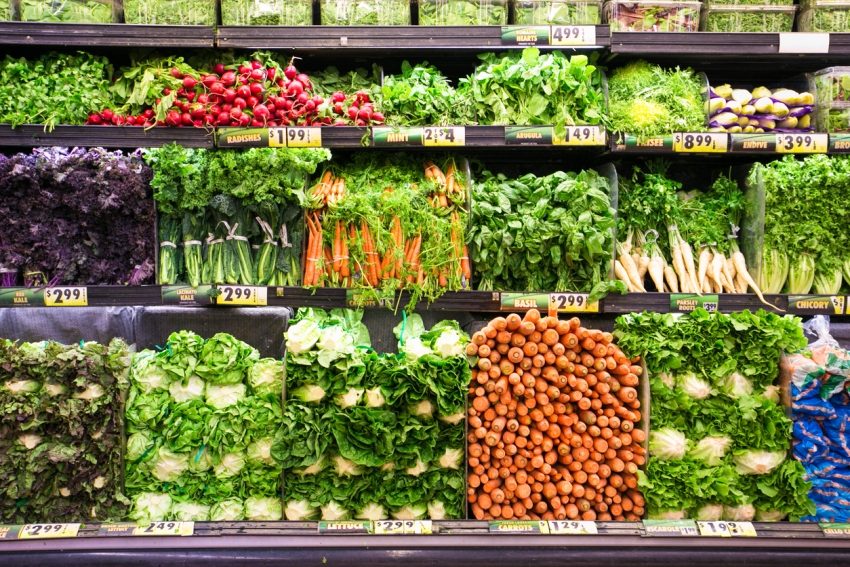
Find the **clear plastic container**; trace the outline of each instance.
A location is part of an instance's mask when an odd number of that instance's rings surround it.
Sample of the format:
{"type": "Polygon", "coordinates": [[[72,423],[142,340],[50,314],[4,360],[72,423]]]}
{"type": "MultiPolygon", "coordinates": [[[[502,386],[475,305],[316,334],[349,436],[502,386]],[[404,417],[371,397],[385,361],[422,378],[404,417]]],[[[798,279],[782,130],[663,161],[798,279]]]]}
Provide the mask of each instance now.
{"type": "MultiPolygon", "coordinates": [[[[110,23],[117,21],[118,7],[113,5],[112,0],[20,0],[19,4],[20,16],[21,21],[52,23],[110,23]]],[[[4,14],[0,13],[0,19],[8,20],[8,12],[4,14]]],[[[3,8],[8,10],[8,1],[3,8]]]]}
{"type": "Polygon", "coordinates": [[[418,0],[419,25],[432,26],[506,25],[508,21],[508,0],[418,0]]]}
{"type": "Polygon", "coordinates": [[[707,4],[701,22],[701,31],[718,32],[788,32],[792,31],[795,15],[797,10],[797,6],[760,5],[719,5],[712,2],[707,4]]]}
{"type": "Polygon", "coordinates": [[[409,0],[321,0],[320,7],[320,20],[322,25],[411,25],[411,16],[409,0]]]}
{"type": "Polygon", "coordinates": [[[514,23],[521,25],[596,25],[601,23],[602,0],[515,0],[514,7],[514,23]]]}
{"type": "Polygon", "coordinates": [[[834,103],[832,107],[816,108],[815,114],[817,130],[818,132],[839,133],[850,133],[850,102],[834,103]]]}
{"type": "Polygon", "coordinates": [[[311,25],[313,21],[313,0],[221,0],[221,11],[222,25],[229,26],[251,26],[274,25],[288,26],[311,25]]]}
{"type": "Polygon", "coordinates": [[[211,26],[216,24],[216,0],[124,0],[124,18],[126,23],[131,24],[191,25],[204,25],[211,26]]]}
{"type": "Polygon", "coordinates": [[[610,27],[611,31],[634,32],[642,31],[651,32],[693,32],[699,30],[701,2],[641,1],[631,1],[615,0],[606,3],[604,8],[605,18],[610,27]]]}
{"type": "Polygon", "coordinates": [[[831,67],[820,70],[809,76],[809,90],[815,93],[817,105],[824,107],[829,107],[839,103],[850,103],[850,67],[845,66],[843,67],[831,67]]]}
{"type": "Polygon", "coordinates": [[[795,5],[795,0],[705,0],[706,8],[712,7],[711,8],[723,6],[744,6],[753,7],[776,6],[790,6],[795,5]]]}
{"type": "Polygon", "coordinates": [[[801,12],[798,18],[798,31],[805,32],[847,32],[850,28],[850,2],[839,3],[835,2],[821,2],[804,2],[801,6],[801,12]]]}

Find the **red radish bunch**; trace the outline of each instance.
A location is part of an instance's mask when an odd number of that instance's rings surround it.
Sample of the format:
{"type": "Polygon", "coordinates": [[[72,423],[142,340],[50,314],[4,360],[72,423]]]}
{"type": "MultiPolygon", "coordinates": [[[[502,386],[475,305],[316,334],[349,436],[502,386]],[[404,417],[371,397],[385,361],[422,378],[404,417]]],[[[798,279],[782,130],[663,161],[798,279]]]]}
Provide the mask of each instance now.
{"type": "Polygon", "coordinates": [[[336,92],[329,101],[314,93],[311,80],[291,63],[284,69],[255,60],[227,67],[219,62],[210,73],[187,74],[175,67],[170,70],[169,83],[177,88],[163,88],[157,106],[167,97],[174,99],[170,107],[161,107],[158,120],[156,108],[146,108],[137,115],[123,115],[110,109],[90,114],[87,123],[93,125],[161,126],[180,127],[258,127],[346,125],[366,126],[384,123],[384,116],[376,110],[368,92],[361,91],[349,96],[342,92],[336,92]]]}

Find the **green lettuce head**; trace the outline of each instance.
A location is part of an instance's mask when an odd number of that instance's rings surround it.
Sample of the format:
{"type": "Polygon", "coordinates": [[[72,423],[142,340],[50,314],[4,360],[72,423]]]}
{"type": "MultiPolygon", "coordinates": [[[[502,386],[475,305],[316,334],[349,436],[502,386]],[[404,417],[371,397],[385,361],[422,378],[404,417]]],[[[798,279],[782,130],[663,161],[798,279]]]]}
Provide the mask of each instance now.
{"type": "Polygon", "coordinates": [[[269,393],[279,395],[282,393],[284,381],[284,373],[285,365],[282,361],[271,358],[264,358],[257,361],[251,366],[248,376],[248,382],[255,393],[260,394],[269,393]]]}
{"type": "Polygon", "coordinates": [[[242,382],[247,375],[248,370],[259,358],[259,352],[249,345],[226,333],[218,333],[206,341],[201,352],[201,358],[196,370],[197,374],[202,378],[213,384],[236,384],[242,382]]]}

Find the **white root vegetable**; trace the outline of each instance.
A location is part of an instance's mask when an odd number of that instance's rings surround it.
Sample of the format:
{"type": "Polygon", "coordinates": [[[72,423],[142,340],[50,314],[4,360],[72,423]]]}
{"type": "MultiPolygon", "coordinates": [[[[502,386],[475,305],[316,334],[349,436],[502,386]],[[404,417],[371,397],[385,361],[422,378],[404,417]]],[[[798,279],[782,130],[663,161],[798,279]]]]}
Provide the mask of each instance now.
{"type": "Polygon", "coordinates": [[[616,278],[625,283],[630,293],[636,291],[625,269],[622,264],[619,260],[614,260],[614,271],[616,278]]]}
{"type": "Polygon", "coordinates": [[[733,250],[732,258],[738,273],[744,280],[749,287],[752,288],[755,293],[759,298],[762,303],[780,311],[785,311],[766,301],[761,291],[758,287],[753,279],[748,272],[744,256],[737,248],[733,250]]]}
{"type": "Polygon", "coordinates": [[[739,293],[737,289],[735,277],[736,271],[734,264],[730,258],[723,257],[722,273],[724,277],[724,288],[726,288],[729,293],[739,293]]]}
{"type": "Polygon", "coordinates": [[[651,260],[651,258],[644,253],[644,255],[640,256],[637,265],[642,284],[645,280],[645,278],[648,271],[651,260]]]}
{"type": "Polygon", "coordinates": [[[664,268],[664,274],[667,285],[671,293],[679,293],[678,277],[676,276],[676,272],[672,266],[666,265],[664,268]]]}
{"type": "Polygon", "coordinates": [[[628,278],[631,282],[635,291],[644,292],[646,291],[642,284],[642,279],[639,274],[638,269],[633,259],[627,250],[627,244],[625,243],[618,244],[619,254],[619,260],[626,272],[628,278]]]}
{"type": "Polygon", "coordinates": [[[648,270],[651,279],[657,291],[661,293],[665,292],[664,283],[664,276],[665,264],[664,260],[657,251],[653,251],[653,255],[650,259],[648,266],[648,270]]]}
{"type": "Polygon", "coordinates": [[[693,252],[690,245],[679,236],[677,230],[677,235],[679,238],[681,243],[680,247],[682,252],[682,255],[686,270],[691,282],[692,287],[699,296],[700,294],[701,287],[697,278],[696,267],[694,261],[693,252]]]}
{"type": "Polygon", "coordinates": [[[741,273],[737,273],[735,281],[736,293],[743,294],[747,293],[749,287],[745,279],[741,273]]]}
{"type": "Polygon", "coordinates": [[[723,276],[722,271],[725,260],[724,256],[716,251],[712,251],[713,255],[709,268],[711,276],[716,286],[720,286],[720,292],[723,293],[723,276]]]}
{"type": "Polygon", "coordinates": [[[700,251],[698,262],[698,272],[697,281],[704,292],[706,290],[706,277],[712,257],[712,253],[707,246],[703,246],[700,251]]]}
{"type": "Polygon", "coordinates": [[[672,265],[680,285],[679,286],[682,293],[690,293],[692,291],[684,264],[678,240],[671,237],[671,243],[672,265]]]}

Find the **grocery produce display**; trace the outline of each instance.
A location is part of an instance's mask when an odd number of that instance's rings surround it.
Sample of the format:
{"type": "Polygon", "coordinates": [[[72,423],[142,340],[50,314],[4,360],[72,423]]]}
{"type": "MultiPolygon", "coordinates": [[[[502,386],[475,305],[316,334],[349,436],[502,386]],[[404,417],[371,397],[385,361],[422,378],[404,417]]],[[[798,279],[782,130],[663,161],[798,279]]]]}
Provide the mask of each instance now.
{"type": "Polygon", "coordinates": [[[2,472],[2,503],[0,507],[0,521],[7,524],[65,521],[116,521],[126,517],[128,501],[122,491],[123,401],[127,388],[127,374],[130,363],[130,349],[120,338],[105,344],[82,341],[78,344],[66,345],[52,341],[22,342],[0,339],[0,428],[3,437],[0,464],[2,472]]]}
{"type": "Polygon", "coordinates": [[[812,485],[809,495],[818,508],[808,519],[844,523],[850,516],[848,502],[841,495],[846,492],[848,459],[846,423],[850,412],[846,383],[850,374],[850,353],[836,342],[829,333],[829,322],[819,315],[805,325],[818,338],[808,347],[809,355],[798,354],[785,356],[782,360],[782,378],[793,414],[794,424],[794,455],[804,466],[812,485]]]}
{"type": "Polygon", "coordinates": [[[764,216],[753,215],[750,221],[756,233],[763,233],[763,242],[752,260],[758,265],[756,281],[764,293],[780,293],[804,294],[811,292],[822,294],[836,293],[842,288],[843,273],[847,273],[847,232],[848,212],[842,207],[835,207],[836,196],[847,187],[850,177],[850,158],[831,156],[811,156],[801,160],[788,158],[754,166],[750,176],[757,191],[750,197],[764,202],[764,216]]]}
{"type": "Polygon", "coordinates": [[[843,564],[850,545],[850,454],[846,429],[850,408],[850,106],[850,4],[832,0],[107,0],[12,0],[0,6],[0,146],[0,352],[0,563],[229,565],[252,561],[347,565],[563,564],[738,564],[843,564]]]}
{"type": "Polygon", "coordinates": [[[472,402],[468,411],[469,501],[475,519],[637,520],[643,516],[646,502],[638,489],[638,469],[645,463],[644,434],[639,389],[639,377],[643,371],[638,358],[627,358],[619,349],[610,333],[584,328],[578,318],[560,320],[556,317],[544,317],[534,308],[525,313],[498,317],[473,335],[466,352],[474,366],[469,392],[472,402]]]}
{"type": "Polygon", "coordinates": [[[5,227],[0,242],[0,286],[36,286],[70,284],[118,284],[139,285],[154,282],[154,243],[156,215],[153,202],[149,196],[150,170],[138,155],[100,150],[46,148],[0,158],[0,222],[5,227]]]}
{"type": "Polygon", "coordinates": [[[281,468],[271,456],[273,435],[282,424],[283,361],[269,358],[262,359],[256,349],[226,333],[219,333],[206,339],[190,331],[180,331],[169,335],[162,351],[144,350],[134,354],[130,374],[130,388],[126,406],[127,444],[125,460],[125,491],[131,500],[130,519],[144,523],[159,520],[213,521],[277,520],[281,518],[281,468]]]}
{"type": "Polygon", "coordinates": [[[619,316],[614,335],[618,344],[629,356],[643,355],[650,387],[649,454],[646,469],[640,472],[640,488],[646,498],[648,518],[752,521],[778,521],[789,515],[793,520],[814,511],[802,464],[790,455],[792,426],[780,402],[778,380],[780,355],[784,352],[795,352],[807,346],[799,320],[761,311],[718,314],[700,309],[677,318],[669,314],[648,313],[619,316]]]}
{"type": "Polygon", "coordinates": [[[171,145],[146,152],[144,157],[154,171],[151,186],[160,216],[158,284],[188,283],[194,287],[200,284],[250,284],[295,285],[300,281],[303,222],[302,208],[307,202],[306,187],[308,178],[331,153],[325,149],[282,149],[256,148],[242,151],[216,152],[171,145]]]}
{"type": "Polygon", "coordinates": [[[812,123],[812,113],[815,108],[815,96],[808,92],[798,92],[790,89],[782,88],[771,90],[764,87],[757,87],[751,91],[746,89],[733,89],[729,84],[712,87],[710,92],[709,109],[711,130],[721,132],[757,132],[810,132],[814,130],[812,123]]]}
{"type": "Polygon", "coordinates": [[[398,340],[398,354],[383,354],[372,350],[369,331],[362,322],[362,311],[301,309],[286,334],[286,398],[282,426],[275,436],[271,454],[284,471],[284,515],[287,520],[396,519],[400,520],[465,518],[464,436],[465,400],[470,373],[464,353],[469,338],[454,321],[444,320],[426,330],[420,315],[406,316],[393,331],[398,340]]]}

